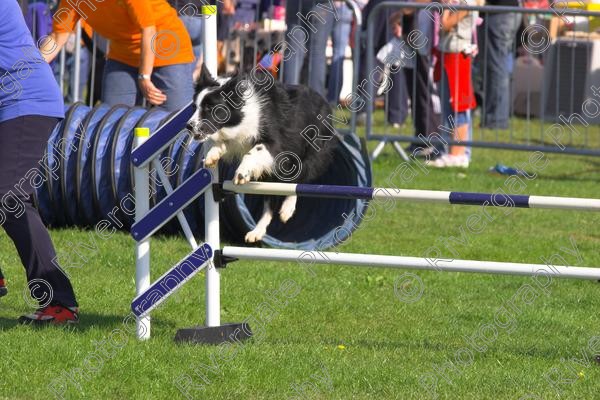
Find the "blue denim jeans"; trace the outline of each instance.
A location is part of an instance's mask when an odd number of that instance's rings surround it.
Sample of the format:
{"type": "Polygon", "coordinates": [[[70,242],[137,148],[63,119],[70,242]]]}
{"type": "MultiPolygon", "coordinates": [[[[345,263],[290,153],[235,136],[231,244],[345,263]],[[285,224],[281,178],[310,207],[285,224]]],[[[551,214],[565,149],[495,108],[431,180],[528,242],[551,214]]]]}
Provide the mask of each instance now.
{"type": "Polygon", "coordinates": [[[349,41],[353,16],[352,10],[344,3],[337,7],[338,20],[334,22],[334,26],[332,34],[333,53],[328,82],[328,89],[327,98],[330,103],[334,104],[338,103],[343,83],[343,71],[345,56],[345,52],[349,41]]]}
{"type": "MultiPolygon", "coordinates": [[[[288,2],[286,12],[288,27],[288,33],[292,32],[294,27],[302,27],[310,36],[306,49],[308,53],[308,86],[333,102],[337,102],[341,89],[343,77],[343,65],[345,50],[349,40],[352,18],[352,12],[347,5],[336,6],[337,18],[331,13],[320,7],[316,3],[297,1],[299,2],[288,2]],[[327,64],[326,53],[327,40],[332,34],[333,48],[333,60],[329,87],[326,87],[327,64]],[[296,17],[298,12],[306,16],[311,12],[316,12],[319,17],[313,16],[309,20],[316,29],[316,33],[311,30],[296,17]]],[[[288,84],[299,84],[306,52],[298,42],[304,42],[303,32],[296,30],[294,36],[297,42],[292,41],[288,35],[286,39],[296,52],[284,64],[284,82],[288,84]]]]}
{"type": "Polygon", "coordinates": [[[325,97],[332,103],[337,103],[343,82],[343,65],[346,47],[349,41],[352,18],[352,12],[345,3],[336,7],[337,15],[337,20],[333,14],[322,9],[317,9],[325,22],[321,25],[317,25],[318,31],[311,34],[309,53],[308,85],[313,89],[325,97]],[[330,35],[332,36],[333,48],[333,54],[328,88],[326,86],[327,66],[326,53],[327,41],[330,35]]]}
{"type": "MultiPolygon", "coordinates": [[[[285,53],[285,57],[283,65],[283,80],[285,84],[296,85],[300,83],[300,78],[305,56],[309,46],[310,39],[306,37],[311,32],[306,25],[298,18],[297,13],[304,15],[312,9],[313,6],[302,0],[296,1],[286,1],[286,20],[287,30],[285,38],[289,49],[285,53]],[[308,40],[305,49],[301,44],[308,40]]],[[[320,21],[316,21],[318,24],[320,21]]]]}
{"type": "MultiPolygon", "coordinates": [[[[155,86],[167,96],[167,100],[159,108],[169,111],[179,110],[192,101],[194,92],[192,76],[193,63],[178,64],[160,67],[155,67],[151,79],[155,86]]],[[[143,98],[138,86],[137,75],[139,69],[110,59],[105,64],[102,92],[102,102],[111,105],[123,104],[131,106],[142,104],[143,98]]]]}
{"type": "Polygon", "coordinates": [[[191,39],[193,48],[194,55],[196,61],[201,56],[203,47],[203,40],[202,42],[203,34],[203,19],[196,16],[182,15],[178,17],[182,20],[191,39]]]}
{"type": "Polygon", "coordinates": [[[514,48],[517,32],[522,20],[521,14],[509,13],[492,13],[485,16],[486,29],[481,30],[487,34],[480,35],[480,58],[479,62],[485,64],[480,66],[481,72],[485,75],[481,78],[484,82],[484,99],[481,126],[489,128],[507,129],[510,115],[510,76],[512,72],[514,61],[514,48]]]}

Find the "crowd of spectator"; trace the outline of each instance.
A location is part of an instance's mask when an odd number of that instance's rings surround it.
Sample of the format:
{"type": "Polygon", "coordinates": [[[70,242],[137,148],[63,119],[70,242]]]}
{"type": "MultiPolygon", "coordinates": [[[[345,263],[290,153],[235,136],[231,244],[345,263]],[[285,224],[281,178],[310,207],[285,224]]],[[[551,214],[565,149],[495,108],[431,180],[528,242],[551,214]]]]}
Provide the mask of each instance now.
{"type": "MultiPolygon", "coordinates": [[[[403,1],[392,7],[377,7],[383,0],[354,0],[354,4],[362,11],[363,21],[373,21],[375,64],[383,72],[377,79],[390,87],[384,89],[380,83],[371,86],[372,93],[384,94],[386,122],[393,128],[404,129],[410,115],[415,136],[427,138],[444,126],[445,138],[460,142],[470,141],[473,129],[473,112],[478,111],[481,128],[507,130],[511,113],[510,81],[523,23],[522,12],[482,12],[430,7],[421,8],[403,7],[403,1]],[[407,38],[414,31],[419,31],[426,40],[426,45],[417,46],[407,38]],[[401,65],[390,65],[385,58],[398,52],[402,57],[401,65]]],[[[123,2],[100,3],[84,17],[74,10],[71,2],[64,0],[57,3],[30,3],[26,14],[39,16],[27,20],[35,36],[41,37],[49,33],[54,40],[43,47],[45,57],[50,63],[64,46],[67,50],[65,74],[65,98],[68,103],[74,100],[73,70],[75,47],[79,46],[81,73],[77,92],[91,104],[95,98],[109,104],[152,105],[175,111],[191,99],[195,80],[202,64],[202,17],[198,14],[203,2],[196,0],[131,0],[123,2]],[[163,32],[174,34],[176,43],[169,43],[170,36],[161,42],[161,49],[178,48],[176,54],[159,55],[151,42],[163,32]],[[76,44],[72,32],[78,19],[82,21],[82,40],[76,44]]],[[[362,41],[354,44],[353,33],[357,28],[352,7],[345,1],[321,0],[219,0],[217,4],[219,72],[246,71],[257,64],[276,75],[286,84],[306,84],[323,95],[332,106],[348,100],[342,93],[343,82],[351,79],[343,68],[352,48],[361,47],[360,81],[370,76],[364,56],[366,49],[366,22],[362,26],[362,41]],[[278,29],[281,37],[297,36],[298,43],[306,43],[304,51],[291,52],[283,61],[281,54],[271,55],[277,40],[273,36],[259,49],[258,32],[272,33],[278,29]],[[230,69],[234,50],[247,61],[230,69]],[[240,33],[251,33],[234,48],[228,44],[234,36],[240,37],[240,33]]],[[[468,167],[471,157],[470,147],[458,145],[449,146],[442,141],[423,143],[415,142],[408,149],[411,153],[427,157],[429,165],[436,167],[468,167]]],[[[446,6],[504,6],[537,8],[550,7],[549,1],[493,0],[441,0],[446,6]]],[[[53,62],[55,76],[59,75],[59,63],[53,62]]],[[[359,112],[358,121],[364,121],[364,112],[359,112]]],[[[419,3],[437,4],[426,0],[415,0],[419,3]]]]}

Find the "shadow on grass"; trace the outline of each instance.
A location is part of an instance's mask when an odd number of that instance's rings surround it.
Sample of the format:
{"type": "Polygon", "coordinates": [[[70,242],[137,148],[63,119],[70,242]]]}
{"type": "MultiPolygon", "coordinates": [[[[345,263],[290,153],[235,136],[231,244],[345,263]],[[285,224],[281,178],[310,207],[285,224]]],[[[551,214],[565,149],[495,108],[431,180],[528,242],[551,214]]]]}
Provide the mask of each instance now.
{"type": "MultiPolygon", "coordinates": [[[[80,320],[78,324],[58,325],[29,325],[33,329],[62,329],[71,332],[85,332],[91,329],[96,328],[109,332],[116,329],[133,330],[133,320],[129,321],[126,329],[124,327],[124,320],[127,316],[115,315],[107,315],[92,313],[85,313],[80,315],[80,320]]],[[[0,331],[10,330],[22,326],[18,321],[18,316],[24,314],[22,311],[13,318],[0,317],[0,331]]],[[[175,328],[175,323],[171,321],[159,319],[153,319],[153,326],[159,325],[162,328],[175,328]]]]}

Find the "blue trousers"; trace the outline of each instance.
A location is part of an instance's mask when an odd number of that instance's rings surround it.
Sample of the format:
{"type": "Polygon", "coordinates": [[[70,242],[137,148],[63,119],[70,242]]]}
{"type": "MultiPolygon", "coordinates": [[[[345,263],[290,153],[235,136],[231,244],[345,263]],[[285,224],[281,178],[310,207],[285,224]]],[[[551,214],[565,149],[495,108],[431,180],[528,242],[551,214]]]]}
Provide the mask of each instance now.
{"type": "MultiPolygon", "coordinates": [[[[306,46],[308,53],[307,83],[311,88],[327,98],[330,103],[338,103],[343,81],[343,65],[346,48],[348,44],[353,16],[349,7],[345,4],[336,6],[337,17],[314,4],[299,1],[295,3],[291,2],[287,4],[286,16],[288,25],[288,32],[292,32],[294,27],[303,27],[304,31],[309,33],[309,40],[306,46]],[[333,48],[333,54],[328,84],[326,85],[327,70],[326,49],[328,37],[332,36],[333,48]],[[316,27],[316,32],[310,30],[306,25],[297,18],[298,11],[306,16],[309,12],[317,12],[319,17],[311,17],[311,24],[316,27]]],[[[301,74],[306,52],[300,45],[292,42],[295,52],[284,64],[284,82],[288,84],[299,84],[301,80],[301,74]]],[[[305,39],[301,32],[296,31],[295,37],[302,43],[305,39]]]]}
{"type": "MultiPolygon", "coordinates": [[[[167,101],[158,107],[168,111],[177,111],[181,109],[193,99],[194,90],[192,77],[193,63],[178,64],[154,68],[151,80],[155,86],[167,96],[167,101]]],[[[142,104],[143,98],[138,86],[137,76],[139,69],[110,59],[106,63],[103,80],[102,95],[102,102],[111,105],[123,104],[133,106],[142,104]]]]}
{"type": "Polygon", "coordinates": [[[180,15],[179,18],[181,19],[185,26],[191,39],[193,48],[194,55],[196,61],[201,56],[203,48],[203,22],[202,18],[196,16],[180,15]]]}
{"type": "Polygon", "coordinates": [[[479,66],[484,84],[482,122],[483,127],[490,128],[507,129],[510,115],[510,76],[512,72],[514,60],[514,48],[517,32],[522,20],[521,14],[509,13],[490,13],[485,16],[484,20],[485,28],[480,30],[483,34],[479,35],[480,41],[479,66]]]}
{"type": "Polygon", "coordinates": [[[317,31],[311,35],[309,54],[309,62],[308,85],[314,90],[325,96],[330,103],[337,103],[338,102],[343,82],[343,66],[345,55],[345,51],[349,41],[352,19],[352,13],[346,3],[336,7],[337,11],[337,21],[332,13],[321,11],[320,14],[326,22],[317,31]],[[327,41],[330,35],[332,36],[333,52],[328,85],[325,84],[327,72],[327,66],[326,53],[327,41]]]}

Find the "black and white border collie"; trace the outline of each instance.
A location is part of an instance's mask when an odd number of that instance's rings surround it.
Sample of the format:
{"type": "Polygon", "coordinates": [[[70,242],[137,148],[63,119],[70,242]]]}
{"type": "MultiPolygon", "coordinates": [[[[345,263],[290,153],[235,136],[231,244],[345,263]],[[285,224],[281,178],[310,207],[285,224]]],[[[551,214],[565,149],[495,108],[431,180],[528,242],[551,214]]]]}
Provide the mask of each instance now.
{"type": "MultiPolygon", "coordinates": [[[[240,162],[233,178],[233,184],[242,184],[255,180],[295,183],[310,183],[320,177],[328,168],[333,156],[332,152],[339,143],[336,133],[328,119],[331,115],[331,109],[325,99],[308,87],[284,85],[278,82],[267,72],[255,70],[248,74],[242,74],[226,78],[214,79],[204,67],[196,85],[194,101],[198,109],[188,123],[188,128],[198,140],[207,140],[208,150],[205,157],[205,166],[215,167],[219,160],[240,162]]],[[[245,242],[252,243],[262,240],[273,217],[273,211],[278,212],[280,220],[285,224],[295,213],[297,196],[288,196],[281,200],[281,196],[266,196],[263,213],[255,228],[245,235],[245,242]]]]}

